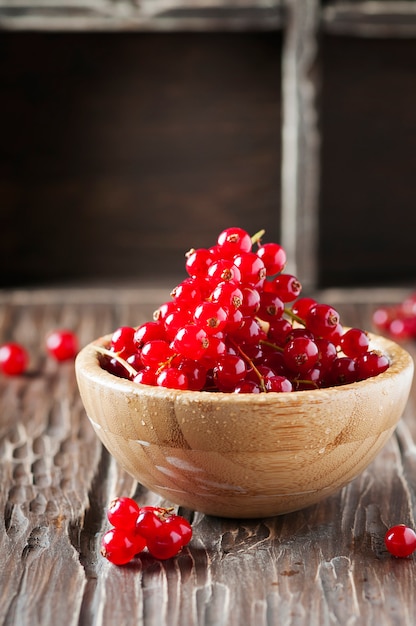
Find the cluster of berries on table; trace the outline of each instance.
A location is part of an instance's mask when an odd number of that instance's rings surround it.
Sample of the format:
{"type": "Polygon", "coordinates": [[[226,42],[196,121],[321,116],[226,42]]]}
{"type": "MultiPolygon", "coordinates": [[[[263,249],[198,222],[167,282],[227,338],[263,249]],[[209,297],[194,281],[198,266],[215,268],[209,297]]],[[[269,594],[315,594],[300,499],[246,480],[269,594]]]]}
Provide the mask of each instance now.
{"type": "Polygon", "coordinates": [[[413,554],[416,549],[416,532],[411,528],[403,524],[399,524],[392,527],[386,532],[384,540],[387,550],[394,556],[400,558],[405,558],[413,554]]]}
{"type": "Polygon", "coordinates": [[[416,338],[416,293],[412,293],[401,302],[397,304],[388,306],[383,306],[379,307],[374,311],[372,319],[374,325],[378,331],[389,336],[396,341],[402,341],[416,338]]]}
{"type": "Polygon", "coordinates": [[[155,311],[153,320],[142,324],[137,328],[122,326],[113,333],[108,349],[102,349],[102,366],[115,375],[131,379],[138,383],[192,391],[213,391],[242,393],[285,392],[326,387],[351,383],[377,375],[388,368],[389,362],[385,355],[371,349],[368,334],[359,328],[345,329],[341,323],[339,314],[332,306],[301,295],[302,287],[298,277],[285,272],[286,252],[278,243],[262,243],[263,230],[252,237],[238,226],[222,231],[213,247],[192,249],[186,255],[187,277],[173,289],[170,300],[165,302],[155,311]]]}
{"type": "MultiPolygon", "coordinates": [[[[45,348],[47,353],[57,361],[64,361],[74,359],[78,352],[79,347],[77,335],[72,331],[67,329],[57,329],[48,333],[45,339],[45,348]]],[[[16,376],[26,373],[29,363],[29,352],[21,343],[15,342],[7,342],[0,345],[0,372],[9,376],[16,376]]]]}
{"type": "Polygon", "coordinates": [[[156,559],[165,560],[176,556],[190,541],[192,537],[192,526],[185,518],[175,513],[170,509],[152,506],[139,507],[135,500],[129,497],[118,497],[112,501],[107,511],[107,517],[112,526],[101,538],[101,554],[115,565],[123,565],[129,563],[136,556],[147,549],[148,553],[156,559]]]}

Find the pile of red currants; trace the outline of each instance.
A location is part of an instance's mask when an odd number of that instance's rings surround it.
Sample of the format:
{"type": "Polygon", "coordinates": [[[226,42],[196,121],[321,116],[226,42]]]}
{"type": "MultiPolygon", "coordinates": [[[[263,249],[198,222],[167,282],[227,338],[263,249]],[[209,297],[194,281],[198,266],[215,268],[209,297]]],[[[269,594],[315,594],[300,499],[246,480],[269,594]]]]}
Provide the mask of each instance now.
{"type": "Polygon", "coordinates": [[[140,507],[133,498],[125,497],[118,497],[113,500],[107,511],[107,518],[113,527],[104,534],[101,540],[101,554],[115,565],[123,565],[128,563],[137,555],[147,548],[151,556],[160,560],[165,560],[176,556],[190,541],[192,537],[192,528],[188,520],[169,509],[150,506],[140,507]]]}
{"type": "Polygon", "coordinates": [[[301,295],[302,286],[297,277],[285,272],[286,252],[278,243],[262,243],[263,230],[252,237],[242,228],[232,227],[221,232],[215,244],[209,248],[192,249],[187,253],[185,266],[188,276],[173,289],[170,300],[162,304],[154,313],[154,319],[136,328],[123,326],[114,331],[109,348],[102,353],[102,366],[115,375],[131,379],[138,383],[184,390],[241,393],[286,392],[348,384],[378,375],[390,366],[387,356],[371,349],[367,333],[359,328],[344,329],[337,311],[331,306],[301,295]]]}

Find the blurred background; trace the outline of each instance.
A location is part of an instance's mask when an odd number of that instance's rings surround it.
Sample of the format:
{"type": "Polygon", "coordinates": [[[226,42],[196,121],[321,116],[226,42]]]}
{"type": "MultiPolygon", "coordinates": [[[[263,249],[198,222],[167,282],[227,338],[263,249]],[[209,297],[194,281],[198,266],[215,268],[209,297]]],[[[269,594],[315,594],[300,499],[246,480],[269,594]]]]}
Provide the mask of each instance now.
{"type": "Polygon", "coordinates": [[[0,0],[0,114],[2,119],[0,149],[0,287],[78,284],[96,282],[170,283],[184,277],[184,254],[190,247],[211,246],[222,229],[236,224],[253,233],[264,227],[267,241],[280,241],[288,250],[293,270],[307,286],[324,288],[335,286],[412,285],[416,282],[416,3],[387,1],[250,0],[155,0],[55,2],[0,0]]]}

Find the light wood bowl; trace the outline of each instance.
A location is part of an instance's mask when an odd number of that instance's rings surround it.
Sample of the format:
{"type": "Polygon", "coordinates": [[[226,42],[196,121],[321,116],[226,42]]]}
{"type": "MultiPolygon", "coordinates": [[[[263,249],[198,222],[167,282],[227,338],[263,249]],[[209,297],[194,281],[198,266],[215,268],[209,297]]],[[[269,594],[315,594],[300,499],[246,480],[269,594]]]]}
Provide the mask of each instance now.
{"type": "Polygon", "coordinates": [[[76,373],[81,397],[88,416],[100,440],[122,467],[148,489],[175,503],[207,514],[236,518],[266,517],[301,509],[325,498],[347,484],[366,468],[391,436],[406,404],[413,376],[413,360],[404,349],[387,339],[371,335],[372,346],[385,352],[391,360],[390,368],[379,376],[353,384],[325,389],[285,393],[239,394],[181,391],[142,385],[118,378],[101,368],[95,345],[108,347],[111,334],[83,348],[76,359],[76,373]]]}

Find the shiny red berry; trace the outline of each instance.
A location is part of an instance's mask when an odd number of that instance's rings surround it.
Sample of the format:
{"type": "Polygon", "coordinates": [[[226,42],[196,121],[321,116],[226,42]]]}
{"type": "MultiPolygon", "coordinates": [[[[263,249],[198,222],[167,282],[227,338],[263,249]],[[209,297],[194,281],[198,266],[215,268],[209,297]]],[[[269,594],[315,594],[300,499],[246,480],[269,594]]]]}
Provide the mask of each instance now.
{"type": "Polygon", "coordinates": [[[179,553],[183,546],[183,542],[182,535],[178,528],[175,528],[174,525],[163,523],[156,535],[148,538],[147,541],[147,548],[152,556],[160,560],[165,560],[174,557],[179,553]]]}
{"type": "Polygon", "coordinates": [[[414,530],[403,524],[399,524],[390,528],[385,535],[385,544],[388,551],[394,556],[402,558],[410,556],[416,550],[416,534],[414,530]]]}
{"type": "Polygon", "coordinates": [[[111,502],[107,512],[107,518],[112,525],[118,528],[126,530],[133,530],[136,528],[136,524],[140,509],[137,503],[132,498],[126,497],[118,497],[111,502]]]}
{"type": "Polygon", "coordinates": [[[101,554],[111,562],[116,565],[124,565],[131,561],[135,555],[139,552],[136,537],[119,528],[112,528],[103,535],[101,542],[101,554]]]}
{"type": "Polygon", "coordinates": [[[46,340],[46,346],[48,353],[58,361],[62,361],[74,359],[78,351],[78,339],[74,332],[67,330],[55,330],[47,335],[46,340]]]}
{"type": "Polygon", "coordinates": [[[0,371],[4,374],[11,376],[23,374],[26,369],[28,361],[28,354],[24,347],[17,343],[9,342],[0,346],[0,371]]]}

